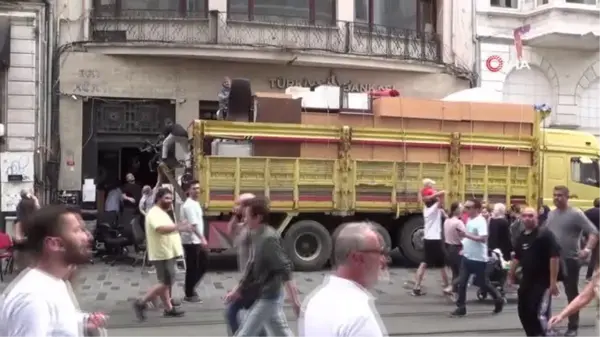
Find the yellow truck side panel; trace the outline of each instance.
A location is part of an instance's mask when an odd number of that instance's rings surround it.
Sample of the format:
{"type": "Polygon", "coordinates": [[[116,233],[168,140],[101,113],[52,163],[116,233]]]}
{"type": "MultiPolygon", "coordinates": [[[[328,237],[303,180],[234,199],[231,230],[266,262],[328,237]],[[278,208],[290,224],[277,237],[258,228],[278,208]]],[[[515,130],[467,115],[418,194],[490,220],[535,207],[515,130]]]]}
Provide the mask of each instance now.
{"type": "MultiPolygon", "coordinates": [[[[359,161],[352,161],[351,178],[344,184],[340,178],[338,161],[334,160],[253,157],[245,158],[233,158],[208,156],[203,158],[202,201],[208,212],[226,212],[232,208],[234,197],[242,193],[252,193],[269,197],[273,211],[284,212],[329,212],[342,214],[355,212],[392,213],[399,215],[420,211],[418,196],[422,179],[426,177],[433,179],[437,182],[436,188],[449,190],[451,177],[448,164],[359,161]]],[[[530,189],[530,168],[471,165],[464,165],[460,178],[459,194],[454,199],[461,200],[472,197],[481,198],[490,202],[515,203],[524,203],[530,189]]]]}

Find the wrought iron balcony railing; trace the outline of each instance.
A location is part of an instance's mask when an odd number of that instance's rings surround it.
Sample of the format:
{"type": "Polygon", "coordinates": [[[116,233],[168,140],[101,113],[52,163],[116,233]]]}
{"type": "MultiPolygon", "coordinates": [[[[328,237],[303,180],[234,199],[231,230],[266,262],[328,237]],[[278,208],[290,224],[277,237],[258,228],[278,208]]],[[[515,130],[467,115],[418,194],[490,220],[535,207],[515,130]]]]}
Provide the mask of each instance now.
{"type": "Polygon", "coordinates": [[[396,28],[370,25],[354,22],[338,21],[336,25],[315,25],[296,20],[272,22],[230,20],[226,13],[210,12],[208,17],[166,16],[154,17],[145,12],[134,15],[116,17],[96,16],[92,20],[93,42],[120,42],[161,43],[173,45],[198,45],[203,44],[259,47],[289,50],[320,51],[341,54],[347,54],[440,63],[441,55],[439,39],[437,35],[428,33],[396,28]]]}

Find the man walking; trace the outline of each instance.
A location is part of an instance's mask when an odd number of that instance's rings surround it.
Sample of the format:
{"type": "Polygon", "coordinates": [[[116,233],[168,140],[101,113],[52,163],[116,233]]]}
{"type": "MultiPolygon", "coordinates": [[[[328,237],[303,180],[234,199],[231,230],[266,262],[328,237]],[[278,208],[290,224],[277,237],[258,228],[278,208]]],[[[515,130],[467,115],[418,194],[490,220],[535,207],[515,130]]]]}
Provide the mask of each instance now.
{"type": "Polygon", "coordinates": [[[184,186],[184,190],[187,194],[187,198],[181,208],[181,219],[191,225],[192,229],[190,232],[182,232],[181,237],[185,256],[186,266],[185,284],[184,285],[185,295],[184,300],[188,302],[202,302],[195,289],[197,285],[204,275],[207,269],[208,258],[207,247],[207,242],[204,235],[204,230],[203,213],[200,205],[198,201],[200,186],[198,180],[194,180],[189,182],[184,186]]]}
{"type": "Polygon", "coordinates": [[[387,335],[379,314],[375,308],[374,299],[368,291],[376,285],[380,274],[387,266],[387,253],[384,249],[384,243],[377,231],[373,226],[365,222],[344,224],[334,241],[334,260],[336,264],[334,273],[324,280],[323,284],[312,293],[305,302],[298,328],[301,336],[344,337],[375,337],[387,335]]]}
{"type": "Polygon", "coordinates": [[[524,230],[518,238],[514,251],[515,255],[511,262],[511,266],[508,279],[510,284],[515,284],[516,267],[521,266],[522,270],[522,276],[518,291],[518,314],[526,336],[546,336],[547,326],[551,308],[551,295],[556,296],[560,293],[557,284],[559,277],[560,247],[553,233],[546,228],[539,227],[537,212],[529,207],[524,209],[521,215],[524,230]]]}
{"type": "Polygon", "coordinates": [[[146,313],[147,303],[158,297],[162,300],[165,309],[164,314],[165,317],[179,317],[184,315],[184,312],[173,306],[170,293],[170,290],[175,280],[176,259],[183,255],[183,249],[179,232],[190,232],[192,229],[188,223],[175,224],[167,212],[171,208],[173,201],[173,195],[169,188],[159,188],[156,193],[156,204],[147,214],[145,221],[148,257],[155,267],[158,280],[159,283],[151,288],[144,297],[138,300],[134,304],[134,309],[137,316],[140,321],[146,320],[146,313]]]}
{"type": "Polygon", "coordinates": [[[71,337],[82,336],[85,329],[96,329],[104,326],[106,318],[102,313],[85,314],[80,312],[73,301],[68,286],[64,281],[69,278],[74,266],[87,263],[91,255],[91,236],[77,215],[61,204],[42,208],[27,219],[24,227],[28,245],[35,260],[29,269],[20,274],[3,293],[0,303],[0,336],[62,336],[71,337]]]}
{"type": "Polygon", "coordinates": [[[281,246],[279,236],[275,230],[266,223],[268,214],[268,202],[262,198],[256,198],[249,200],[244,210],[244,221],[252,233],[252,247],[249,261],[239,285],[226,296],[226,303],[247,296],[256,298],[255,302],[250,309],[245,321],[234,336],[256,336],[260,331],[264,327],[275,336],[291,336],[292,334],[283,311],[283,298],[282,287],[284,286],[291,300],[295,313],[299,315],[300,305],[297,290],[292,280],[292,264],[281,246]]]}
{"type": "Polygon", "coordinates": [[[442,223],[443,211],[440,204],[439,197],[443,194],[443,190],[432,195],[436,197],[426,202],[423,208],[424,228],[424,261],[420,263],[415,275],[415,283],[412,292],[412,296],[420,296],[423,294],[421,290],[421,284],[425,274],[427,267],[440,268],[443,285],[445,289],[449,284],[448,278],[444,264],[444,254],[442,238],[442,223]]]}
{"type": "Polygon", "coordinates": [[[458,297],[456,303],[457,309],[450,314],[453,316],[465,316],[467,312],[466,307],[466,293],[469,277],[474,274],[476,280],[480,281],[479,285],[482,291],[490,294],[494,300],[495,304],[493,313],[500,313],[504,305],[504,300],[496,289],[492,285],[486,272],[488,257],[488,249],[487,245],[488,227],[487,222],[481,214],[482,206],[480,200],[474,199],[466,202],[463,208],[468,212],[469,218],[466,224],[466,230],[458,232],[463,238],[462,242],[463,246],[463,258],[461,264],[459,276],[457,283],[458,297]]]}
{"type": "MultiPolygon", "coordinates": [[[[239,271],[244,273],[250,256],[251,242],[250,230],[244,224],[244,209],[249,201],[256,197],[252,194],[246,193],[239,196],[236,201],[232,210],[232,215],[228,225],[229,236],[237,250],[238,266],[239,271]]],[[[242,296],[227,303],[225,314],[230,335],[235,334],[239,328],[239,313],[244,309],[248,309],[253,305],[255,298],[248,295],[244,296],[242,296]]],[[[266,335],[262,330],[258,336],[266,335]]]]}
{"type": "MultiPolygon", "coordinates": [[[[551,232],[555,235],[561,248],[561,267],[564,267],[564,283],[565,291],[569,303],[575,299],[579,294],[578,285],[581,261],[588,258],[598,241],[598,231],[580,209],[569,206],[568,202],[569,196],[569,189],[565,186],[556,186],[553,191],[553,200],[556,208],[549,213],[546,225],[551,232]],[[582,235],[588,236],[586,247],[580,251],[580,240],[582,235]]],[[[578,332],[579,322],[579,314],[577,313],[569,317],[568,327],[565,336],[576,336],[578,332]]]]}
{"type": "MultiPolygon", "coordinates": [[[[600,198],[596,198],[593,203],[593,207],[585,211],[585,215],[596,228],[597,230],[600,229],[600,198]]],[[[599,253],[599,245],[600,244],[596,243],[595,248],[592,249],[591,257],[590,257],[586,274],[586,280],[590,281],[592,277],[596,267],[598,263],[599,253]]]]}

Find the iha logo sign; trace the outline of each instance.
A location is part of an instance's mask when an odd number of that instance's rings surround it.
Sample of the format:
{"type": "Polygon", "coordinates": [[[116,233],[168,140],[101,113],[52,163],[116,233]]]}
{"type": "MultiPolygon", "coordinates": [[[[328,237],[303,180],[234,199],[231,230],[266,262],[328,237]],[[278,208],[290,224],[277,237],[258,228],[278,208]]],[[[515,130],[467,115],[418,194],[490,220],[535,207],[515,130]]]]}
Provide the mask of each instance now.
{"type": "MultiPolygon", "coordinates": [[[[493,56],[488,57],[486,61],[486,68],[491,72],[498,72],[502,70],[504,66],[504,60],[500,56],[496,55],[491,55],[493,56]]],[[[531,70],[531,69],[527,61],[521,59],[514,62],[514,64],[514,68],[518,70],[525,69],[531,70]]],[[[513,67],[509,68],[509,69],[513,68],[513,67]]]]}

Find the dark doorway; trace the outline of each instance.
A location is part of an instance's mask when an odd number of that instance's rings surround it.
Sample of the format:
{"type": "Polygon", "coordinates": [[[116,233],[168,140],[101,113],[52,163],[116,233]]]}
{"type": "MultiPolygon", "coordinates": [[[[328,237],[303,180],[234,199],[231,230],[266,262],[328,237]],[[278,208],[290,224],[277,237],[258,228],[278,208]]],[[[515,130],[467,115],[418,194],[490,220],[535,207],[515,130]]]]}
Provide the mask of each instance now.
{"type": "Polygon", "coordinates": [[[107,188],[109,184],[117,182],[120,180],[120,173],[119,169],[120,165],[120,153],[119,149],[102,149],[98,151],[98,175],[96,181],[98,188],[103,190],[107,188]]]}
{"type": "Polygon", "coordinates": [[[121,173],[120,178],[123,183],[125,182],[125,176],[127,173],[131,173],[135,176],[136,182],[141,186],[148,185],[152,187],[156,184],[157,173],[150,171],[149,164],[155,154],[147,152],[141,152],[139,147],[122,147],[120,157],[121,157],[120,168],[121,173]]]}

